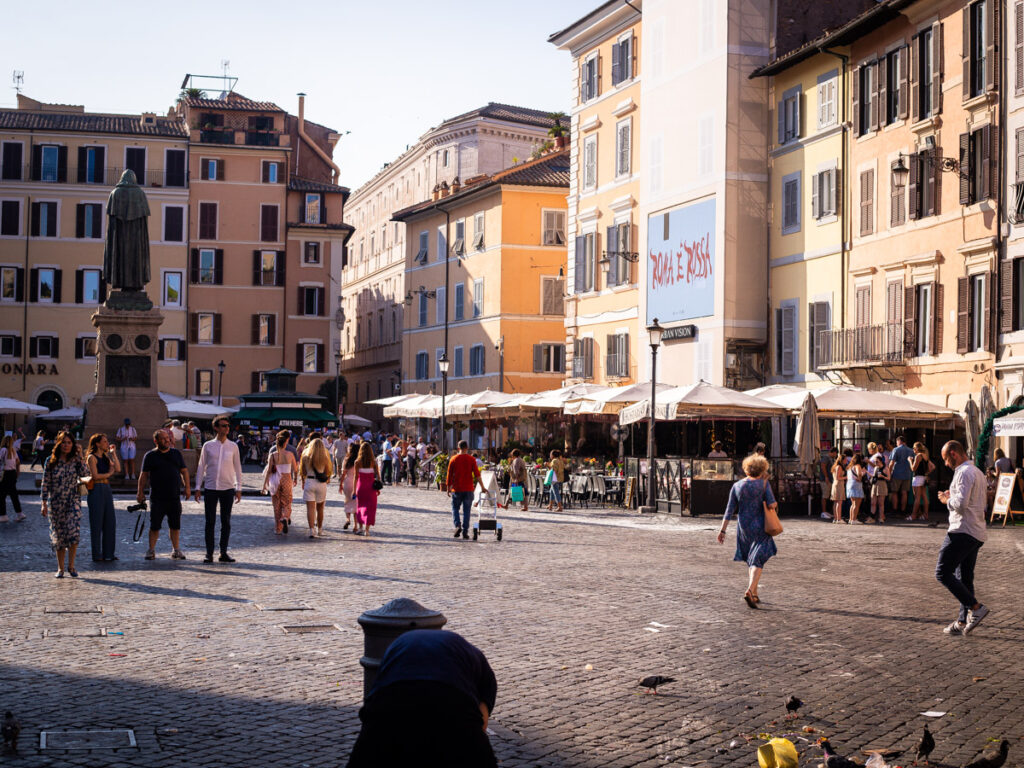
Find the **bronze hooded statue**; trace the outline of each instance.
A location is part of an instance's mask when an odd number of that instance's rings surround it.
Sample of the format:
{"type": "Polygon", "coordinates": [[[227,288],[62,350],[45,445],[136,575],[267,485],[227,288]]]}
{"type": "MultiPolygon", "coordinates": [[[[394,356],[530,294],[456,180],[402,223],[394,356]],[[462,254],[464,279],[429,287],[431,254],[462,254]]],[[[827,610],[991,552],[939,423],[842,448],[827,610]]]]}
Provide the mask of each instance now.
{"type": "Polygon", "coordinates": [[[133,304],[132,308],[140,309],[153,307],[144,293],[145,287],[151,278],[148,227],[149,207],[144,191],[139,187],[134,172],[130,169],[124,171],[119,182],[111,192],[107,204],[108,226],[104,253],[103,272],[104,281],[112,288],[123,293],[119,296],[112,294],[107,306],[133,304]],[[142,292],[141,296],[130,296],[136,292],[142,292]]]}

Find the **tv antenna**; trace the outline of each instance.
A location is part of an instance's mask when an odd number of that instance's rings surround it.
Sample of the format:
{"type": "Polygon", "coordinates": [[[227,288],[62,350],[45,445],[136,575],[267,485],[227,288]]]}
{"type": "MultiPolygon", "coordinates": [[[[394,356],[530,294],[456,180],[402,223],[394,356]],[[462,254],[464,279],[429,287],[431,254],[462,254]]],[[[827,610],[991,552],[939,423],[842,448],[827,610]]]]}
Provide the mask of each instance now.
{"type": "Polygon", "coordinates": [[[230,60],[226,59],[222,59],[220,63],[222,69],[224,84],[224,89],[225,93],[230,92],[231,88],[228,84],[230,80],[229,72],[230,66],[230,60]]]}
{"type": "Polygon", "coordinates": [[[13,87],[17,94],[21,94],[24,78],[24,71],[14,70],[12,73],[12,77],[13,87]]]}

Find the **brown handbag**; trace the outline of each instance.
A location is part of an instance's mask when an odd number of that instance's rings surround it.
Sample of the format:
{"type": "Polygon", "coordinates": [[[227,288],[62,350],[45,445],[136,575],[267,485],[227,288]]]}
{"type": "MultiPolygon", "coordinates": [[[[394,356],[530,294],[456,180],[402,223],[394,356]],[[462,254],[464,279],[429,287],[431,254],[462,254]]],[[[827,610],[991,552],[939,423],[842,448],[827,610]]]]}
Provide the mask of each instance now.
{"type": "MultiPolygon", "coordinates": [[[[783,533],[783,527],[777,513],[775,506],[768,505],[767,502],[763,502],[765,521],[765,531],[768,535],[773,537],[783,533]]],[[[766,492],[768,480],[765,478],[763,487],[766,492]]]]}

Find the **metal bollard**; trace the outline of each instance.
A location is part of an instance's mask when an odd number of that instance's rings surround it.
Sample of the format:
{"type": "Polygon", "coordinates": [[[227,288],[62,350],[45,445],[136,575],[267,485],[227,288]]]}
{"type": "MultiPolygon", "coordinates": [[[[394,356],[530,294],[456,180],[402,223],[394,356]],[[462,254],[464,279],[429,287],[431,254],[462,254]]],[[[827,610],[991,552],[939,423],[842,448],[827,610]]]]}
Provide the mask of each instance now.
{"type": "Polygon", "coordinates": [[[364,612],[357,620],[364,632],[364,653],[359,662],[364,669],[364,700],[366,699],[375,680],[383,657],[387,649],[395,639],[405,632],[418,629],[442,629],[448,620],[442,613],[428,609],[410,598],[397,598],[374,610],[364,612]]]}

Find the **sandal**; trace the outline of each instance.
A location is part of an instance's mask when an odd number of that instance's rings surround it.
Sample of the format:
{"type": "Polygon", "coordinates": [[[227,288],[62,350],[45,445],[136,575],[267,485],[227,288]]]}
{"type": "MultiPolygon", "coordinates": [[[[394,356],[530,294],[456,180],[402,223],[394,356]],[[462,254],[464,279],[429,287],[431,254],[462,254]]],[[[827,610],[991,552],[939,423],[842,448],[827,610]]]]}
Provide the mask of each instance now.
{"type": "Polygon", "coordinates": [[[752,609],[757,609],[757,602],[755,597],[748,591],[744,595],[744,599],[749,607],[752,609]]]}

